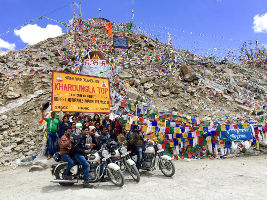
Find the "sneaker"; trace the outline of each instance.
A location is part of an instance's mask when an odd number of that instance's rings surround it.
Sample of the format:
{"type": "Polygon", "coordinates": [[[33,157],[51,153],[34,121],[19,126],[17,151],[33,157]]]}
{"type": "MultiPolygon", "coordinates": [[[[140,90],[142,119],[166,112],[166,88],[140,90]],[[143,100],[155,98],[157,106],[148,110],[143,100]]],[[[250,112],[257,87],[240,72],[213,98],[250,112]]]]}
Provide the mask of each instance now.
{"type": "Polygon", "coordinates": [[[93,185],[89,184],[88,180],[85,180],[83,184],[83,188],[93,188],[93,185]]]}

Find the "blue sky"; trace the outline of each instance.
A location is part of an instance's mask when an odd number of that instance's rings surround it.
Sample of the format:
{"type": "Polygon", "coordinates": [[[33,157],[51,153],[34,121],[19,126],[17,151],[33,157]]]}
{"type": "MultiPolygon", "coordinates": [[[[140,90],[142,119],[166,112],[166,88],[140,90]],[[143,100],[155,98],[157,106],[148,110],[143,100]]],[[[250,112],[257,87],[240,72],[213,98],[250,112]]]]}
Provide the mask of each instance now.
{"type": "MultiPolygon", "coordinates": [[[[100,0],[96,1],[86,0],[82,0],[82,12],[83,18],[99,17],[98,7],[102,9],[101,16],[116,22],[128,22],[132,16],[131,9],[134,9],[135,17],[133,23],[150,33],[157,35],[161,41],[167,42],[168,31],[171,35],[173,43],[176,48],[187,49],[197,53],[201,53],[223,55],[230,49],[236,49],[240,47],[243,41],[258,40],[260,44],[267,44],[267,0],[166,0],[162,1],[158,0],[100,0]]],[[[60,34],[60,26],[63,32],[66,31],[62,25],[53,21],[45,19],[35,21],[30,24],[35,26],[28,26],[22,30],[20,26],[28,21],[44,16],[61,21],[66,21],[72,18],[73,14],[72,0],[0,0],[1,5],[0,10],[0,50],[24,48],[30,42],[34,43],[43,38],[60,34]],[[29,37],[36,40],[29,41],[29,37]],[[41,34],[34,34],[34,31],[35,31],[41,34]],[[10,32],[6,34],[9,29],[10,32]]],[[[74,1],[79,4],[79,0],[74,1]]]]}

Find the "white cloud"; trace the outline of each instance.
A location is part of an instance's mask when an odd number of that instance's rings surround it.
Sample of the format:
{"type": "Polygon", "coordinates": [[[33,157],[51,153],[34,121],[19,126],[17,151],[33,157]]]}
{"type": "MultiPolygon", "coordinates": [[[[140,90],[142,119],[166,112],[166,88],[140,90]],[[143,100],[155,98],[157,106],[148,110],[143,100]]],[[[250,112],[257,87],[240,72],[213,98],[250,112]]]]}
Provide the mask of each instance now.
{"type": "Polygon", "coordinates": [[[51,37],[56,37],[62,34],[63,34],[62,29],[62,28],[57,25],[54,25],[48,24],[45,29],[41,27],[36,24],[32,25],[30,24],[23,27],[19,30],[14,30],[15,35],[20,37],[21,40],[25,43],[32,45],[51,37]]]}
{"type": "Polygon", "coordinates": [[[258,15],[254,16],[254,23],[253,21],[254,27],[253,25],[254,32],[259,33],[267,33],[267,13],[266,13],[262,15],[256,14],[258,15]]]}
{"type": "Polygon", "coordinates": [[[10,43],[6,41],[4,41],[4,40],[0,38],[0,50],[5,49],[10,50],[14,50],[16,46],[14,43],[10,43]]]}

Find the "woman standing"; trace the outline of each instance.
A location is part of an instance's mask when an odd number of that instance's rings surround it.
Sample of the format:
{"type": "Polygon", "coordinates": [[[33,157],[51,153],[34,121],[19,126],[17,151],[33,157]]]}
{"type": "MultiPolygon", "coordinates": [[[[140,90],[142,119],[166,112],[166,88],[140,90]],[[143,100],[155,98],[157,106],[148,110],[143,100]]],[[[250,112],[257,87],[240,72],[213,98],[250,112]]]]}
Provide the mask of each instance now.
{"type": "Polygon", "coordinates": [[[63,118],[63,120],[64,121],[60,122],[59,127],[59,132],[58,133],[60,139],[64,134],[66,130],[67,130],[70,125],[69,121],[68,116],[65,115],[63,118]]]}

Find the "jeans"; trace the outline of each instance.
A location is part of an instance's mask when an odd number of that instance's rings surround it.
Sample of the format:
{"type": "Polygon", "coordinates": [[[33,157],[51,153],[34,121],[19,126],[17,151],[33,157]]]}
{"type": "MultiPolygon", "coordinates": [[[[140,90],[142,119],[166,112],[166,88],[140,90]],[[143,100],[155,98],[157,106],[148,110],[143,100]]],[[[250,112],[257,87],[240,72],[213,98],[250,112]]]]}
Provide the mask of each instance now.
{"type": "Polygon", "coordinates": [[[90,165],[89,164],[85,158],[82,154],[75,154],[74,157],[83,167],[84,169],[84,175],[83,179],[86,180],[88,180],[89,176],[90,165]]]}
{"type": "Polygon", "coordinates": [[[102,176],[103,178],[106,172],[106,168],[104,171],[104,163],[101,163],[100,166],[100,172],[101,176],[103,173],[103,176],[102,176]]]}
{"type": "Polygon", "coordinates": [[[48,142],[48,154],[53,156],[55,152],[56,153],[57,151],[57,141],[58,137],[56,132],[48,132],[47,136],[48,142]]]}
{"type": "Polygon", "coordinates": [[[136,165],[139,170],[141,167],[142,153],[143,147],[141,146],[139,147],[135,147],[135,149],[137,156],[137,160],[136,165]]]}
{"type": "Polygon", "coordinates": [[[62,160],[63,160],[69,163],[68,164],[68,165],[66,169],[66,174],[69,174],[71,169],[74,164],[73,160],[71,158],[68,154],[63,154],[65,155],[61,155],[62,160]]]}

